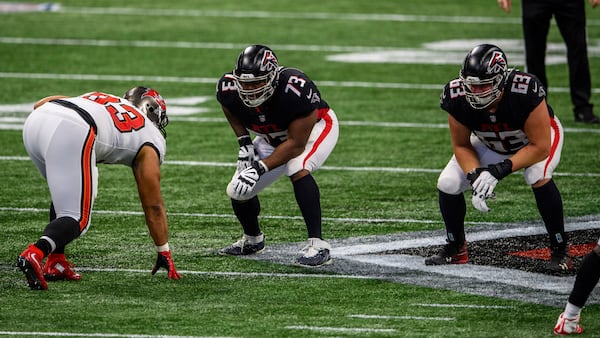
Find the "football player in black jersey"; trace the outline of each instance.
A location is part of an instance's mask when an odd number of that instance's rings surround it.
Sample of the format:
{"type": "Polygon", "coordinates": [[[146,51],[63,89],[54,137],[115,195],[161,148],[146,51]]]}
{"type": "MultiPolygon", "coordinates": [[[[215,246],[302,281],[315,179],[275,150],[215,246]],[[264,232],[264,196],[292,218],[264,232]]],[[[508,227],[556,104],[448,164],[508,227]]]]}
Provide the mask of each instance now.
{"type": "Polygon", "coordinates": [[[308,76],[299,70],[280,66],[275,54],[269,47],[261,45],[250,45],[239,54],[234,71],[223,75],[218,82],[216,97],[238,140],[239,146],[237,168],[227,188],[227,194],[231,199],[233,210],[243,229],[243,235],[241,239],[218,252],[224,255],[247,255],[261,252],[265,246],[265,239],[258,222],[260,206],[257,194],[284,174],[291,179],[296,200],[306,224],[309,241],[296,261],[299,265],[318,266],[331,263],[330,244],[322,239],[322,223],[319,188],[311,173],[321,167],[336,145],[339,131],[337,117],[308,76]],[[251,134],[255,136],[252,141],[251,134]]]}
{"type": "Polygon", "coordinates": [[[425,259],[426,265],[463,264],[468,262],[468,256],[464,225],[466,206],[463,192],[472,188],[472,204],[479,211],[488,212],[487,200],[495,196],[494,189],[497,183],[512,172],[523,169],[525,182],[532,187],[538,209],[549,235],[551,252],[548,268],[553,271],[563,271],[572,269],[572,263],[568,254],[567,235],[564,230],[563,208],[561,195],[552,178],[553,172],[559,163],[563,142],[563,128],[545,99],[545,89],[535,76],[515,69],[508,69],[506,55],[499,47],[483,43],[471,50],[466,56],[459,77],[447,83],[441,95],[440,105],[447,113],[454,154],[438,178],[439,204],[447,233],[447,243],[438,254],[425,259]]]}

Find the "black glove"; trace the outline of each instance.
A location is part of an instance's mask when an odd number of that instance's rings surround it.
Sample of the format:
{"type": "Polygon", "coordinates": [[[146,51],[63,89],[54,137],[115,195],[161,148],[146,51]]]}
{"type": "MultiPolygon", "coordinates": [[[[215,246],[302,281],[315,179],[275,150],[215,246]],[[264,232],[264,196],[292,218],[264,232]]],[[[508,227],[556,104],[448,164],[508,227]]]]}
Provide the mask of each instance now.
{"type": "Polygon", "coordinates": [[[512,173],[512,161],[509,159],[505,159],[504,161],[494,164],[490,164],[487,169],[490,173],[493,176],[498,180],[500,180],[512,173]]]}

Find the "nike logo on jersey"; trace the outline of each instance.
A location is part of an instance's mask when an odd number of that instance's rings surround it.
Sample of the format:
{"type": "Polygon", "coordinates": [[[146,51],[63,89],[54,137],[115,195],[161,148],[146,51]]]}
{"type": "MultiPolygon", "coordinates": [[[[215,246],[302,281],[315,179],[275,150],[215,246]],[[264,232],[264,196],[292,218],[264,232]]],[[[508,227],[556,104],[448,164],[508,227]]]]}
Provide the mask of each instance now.
{"type": "Polygon", "coordinates": [[[311,103],[320,102],[321,100],[318,94],[317,93],[313,93],[312,96],[310,103],[311,101],[311,103]]]}

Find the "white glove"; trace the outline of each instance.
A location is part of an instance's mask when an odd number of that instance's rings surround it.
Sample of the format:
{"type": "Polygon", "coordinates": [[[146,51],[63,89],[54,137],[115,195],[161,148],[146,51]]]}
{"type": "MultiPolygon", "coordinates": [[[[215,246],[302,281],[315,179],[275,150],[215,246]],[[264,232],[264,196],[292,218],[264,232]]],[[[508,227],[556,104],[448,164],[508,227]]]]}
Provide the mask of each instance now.
{"type": "Polygon", "coordinates": [[[486,202],[486,198],[482,195],[478,195],[474,192],[472,196],[472,205],[478,210],[482,212],[489,212],[490,210],[487,205],[486,202]]]}
{"type": "Polygon", "coordinates": [[[243,200],[252,194],[257,182],[262,174],[268,171],[268,169],[265,164],[261,161],[254,161],[250,167],[244,169],[235,176],[231,182],[230,187],[232,191],[227,193],[233,198],[243,200]]]}
{"type": "Polygon", "coordinates": [[[474,196],[478,196],[481,199],[485,199],[494,196],[494,190],[498,182],[498,180],[488,171],[486,170],[481,172],[481,173],[473,183],[472,186],[474,196]]]}
{"type": "Polygon", "coordinates": [[[238,139],[240,146],[238,154],[237,165],[237,172],[240,172],[247,168],[251,166],[253,162],[258,160],[258,155],[254,147],[249,135],[246,135],[239,138],[238,139]]]}

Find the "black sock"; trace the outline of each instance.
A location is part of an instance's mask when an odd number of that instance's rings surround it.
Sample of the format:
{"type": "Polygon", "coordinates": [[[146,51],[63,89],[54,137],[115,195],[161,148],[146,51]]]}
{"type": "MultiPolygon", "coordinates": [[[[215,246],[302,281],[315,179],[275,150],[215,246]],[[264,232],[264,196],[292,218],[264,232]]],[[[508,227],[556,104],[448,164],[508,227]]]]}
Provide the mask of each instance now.
{"type": "Polygon", "coordinates": [[[584,257],[578,271],[574,285],[569,297],[569,302],[581,308],[584,306],[590,294],[597,284],[600,279],[600,257],[593,251],[584,257]]]}
{"type": "Polygon", "coordinates": [[[49,222],[51,222],[56,219],[56,214],[54,206],[52,202],[51,201],[50,207],[49,222]]]}
{"type": "Polygon", "coordinates": [[[293,182],[293,186],[296,200],[307,227],[308,237],[311,238],[318,238],[322,239],[322,224],[320,198],[320,192],[317,184],[312,175],[309,174],[293,182]]]}
{"type": "Polygon", "coordinates": [[[561,195],[553,180],[551,180],[543,186],[537,188],[533,188],[534,195],[539,212],[543,220],[546,229],[549,235],[550,243],[550,247],[554,249],[566,249],[568,239],[564,229],[563,207],[561,195]]]}
{"type": "Polygon", "coordinates": [[[466,202],[463,194],[454,195],[448,194],[438,190],[439,206],[445,225],[449,242],[458,246],[462,245],[465,241],[464,220],[466,212],[466,202]]]}
{"type": "Polygon", "coordinates": [[[53,220],[47,225],[44,231],[44,236],[37,241],[35,245],[43,251],[46,256],[51,252],[64,253],[64,247],[69,243],[80,235],[79,223],[74,219],[70,217],[61,217],[53,220]],[[52,245],[45,237],[46,237],[53,241],[55,245],[55,251],[52,250],[52,245]],[[58,249],[63,252],[57,252],[56,249],[58,249]]]}
{"type": "Polygon", "coordinates": [[[241,224],[245,234],[251,236],[257,236],[261,234],[260,228],[258,222],[258,216],[260,212],[260,203],[257,195],[249,200],[243,201],[231,200],[233,210],[240,223],[241,224]]]}

